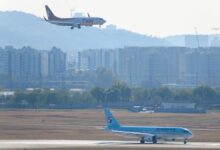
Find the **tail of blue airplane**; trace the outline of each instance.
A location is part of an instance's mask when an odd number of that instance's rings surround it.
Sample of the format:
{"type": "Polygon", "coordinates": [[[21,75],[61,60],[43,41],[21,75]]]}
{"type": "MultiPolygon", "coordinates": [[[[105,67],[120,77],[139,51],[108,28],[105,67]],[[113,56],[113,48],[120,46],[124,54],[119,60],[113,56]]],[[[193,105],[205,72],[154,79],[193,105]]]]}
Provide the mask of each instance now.
{"type": "Polygon", "coordinates": [[[109,129],[114,129],[120,127],[120,125],[116,119],[114,117],[108,108],[105,108],[104,111],[105,118],[108,130],[109,129]]]}
{"type": "Polygon", "coordinates": [[[48,17],[48,21],[49,20],[57,19],[58,17],[55,16],[51,10],[47,5],[45,5],[46,11],[48,17]]]}

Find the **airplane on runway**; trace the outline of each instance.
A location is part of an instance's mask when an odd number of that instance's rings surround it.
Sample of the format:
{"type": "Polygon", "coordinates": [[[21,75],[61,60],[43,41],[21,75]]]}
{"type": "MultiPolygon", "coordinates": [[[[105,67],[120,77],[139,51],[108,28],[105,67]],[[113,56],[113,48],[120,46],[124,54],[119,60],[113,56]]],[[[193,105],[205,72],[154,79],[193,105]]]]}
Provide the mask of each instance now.
{"type": "Polygon", "coordinates": [[[176,139],[180,140],[184,140],[184,144],[186,144],[188,140],[188,139],[192,137],[192,132],[185,128],[179,127],[161,127],[151,126],[153,127],[148,126],[142,127],[144,126],[123,126],[119,124],[119,123],[112,114],[108,108],[105,108],[104,111],[105,118],[107,126],[107,128],[106,129],[111,132],[124,135],[133,136],[140,138],[140,142],[141,144],[145,143],[145,141],[154,143],[155,145],[157,142],[157,140],[166,140],[175,141],[176,139]]]}
{"type": "Polygon", "coordinates": [[[82,27],[80,26],[88,26],[99,25],[100,28],[102,24],[103,25],[106,21],[102,18],[98,17],[90,17],[89,13],[88,16],[89,17],[82,17],[66,18],[62,18],[56,17],[48,6],[46,4],[45,9],[46,7],[46,11],[48,18],[47,20],[44,16],[44,20],[52,24],[58,25],[61,26],[70,26],[72,30],[73,29],[75,28],[75,27],[79,29],[82,27]]]}

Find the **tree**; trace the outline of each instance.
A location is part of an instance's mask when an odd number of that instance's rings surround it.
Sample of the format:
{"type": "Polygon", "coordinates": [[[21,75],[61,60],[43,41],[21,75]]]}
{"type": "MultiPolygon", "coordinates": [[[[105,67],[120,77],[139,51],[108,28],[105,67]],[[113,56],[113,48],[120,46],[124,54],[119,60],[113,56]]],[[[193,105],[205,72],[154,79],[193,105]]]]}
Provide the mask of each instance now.
{"type": "Polygon", "coordinates": [[[200,103],[211,103],[216,100],[217,96],[218,98],[216,91],[213,89],[209,87],[201,86],[203,87],[199,87],[193,90],[193,95],[194,99],[198,101],[200,103]]]}
{"type": "Polygon", "coordinates": [[[111,88],[106,91],[105,102],[110,103],[114,102],[118,102],[119,100],[119,96],[120,98],[119,94],[119,90],[115,88],[111,88]]]}
{"type": "Polygon", "coordinates": [[[90,91],[91,95],[95,98],[98,103],[100,103],[104,102],[105,98],[105,92],[103,88],[95,87],[97,88],[94,88],[90,91]]]}
{"type": "Polygon", "coordinates": [[[144,103],[149,102],[150,98],[150,94],[148,90],[146,89],[140,88],[136,88],[132,90],[132,93],[133,99],[136,103],[137,102],[144,104],[144,103]]]}
{"type": "Polygon", "coordinates": [[[132,93],[130,88],[123,82],[116,82],[112,87],[113,89],[117,89],[119,92],[119,100],[118,101],[122,102],[126,102],[130,101],[131,97],[131,93],[132,93]]]}
{"type": "Polygon", "coordinates": [[[96,102],[96,101],[92,95],[88,92],[85,92],[81,94],[80,99],[80,103],[87,104],[91,104],[96,102]]]}
{"type": "Polygon", "coordinates": [[[173,97],[175,101],[192,101],[192,91],[187,89],[182,89],[184,90],[174,90],[173,93],[173,97]]]}
{"type": "Polygon", "coordinates": [[[172,98],[172,94],[169,88],[163,87],[158,89],[157,88],[156,95],[158,96],[164,101],[170,100],[172,98]]]}
{"type": "Polygon", "coordinates": [[[47,104],[59,104],[59,97],[57,92],[53,91],[52,91],[48,93],[47,100],[47,104]]]}
{"type": "Polygon", "coordinates": [[[20,104],[23,102],[21,101],[26,101],[27,99],[27,97],[25,93],[23,92],[18,91],[17,93],[16,91],[13,102],[15,104],[20,104]]]}

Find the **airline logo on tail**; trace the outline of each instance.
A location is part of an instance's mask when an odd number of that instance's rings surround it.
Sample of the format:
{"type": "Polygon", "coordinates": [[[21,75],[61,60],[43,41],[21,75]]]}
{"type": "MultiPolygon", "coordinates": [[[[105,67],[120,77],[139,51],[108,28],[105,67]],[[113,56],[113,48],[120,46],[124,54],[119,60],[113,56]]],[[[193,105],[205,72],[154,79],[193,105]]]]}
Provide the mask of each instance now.
{"type": "Polygon", "coordinates": [[[108,108],[105,108],[104,111],[106,121],[107,125],[108,130],[109,129],[118,128],[120,127],[120,125],[116,119],[114,117],[108,108]]]}
{"type": "Polygon", "coordinates": [[[108,117],[108,123],[112,123],[112,118],[110,117],[108,117]]]}
{"type": "Polygon", "coordinates": [[[55,16],[48,6],[47,5],[45,6],[47,15],[48,16],[48,20],[52,20],[58,18],[56,17],[55,16]]]}

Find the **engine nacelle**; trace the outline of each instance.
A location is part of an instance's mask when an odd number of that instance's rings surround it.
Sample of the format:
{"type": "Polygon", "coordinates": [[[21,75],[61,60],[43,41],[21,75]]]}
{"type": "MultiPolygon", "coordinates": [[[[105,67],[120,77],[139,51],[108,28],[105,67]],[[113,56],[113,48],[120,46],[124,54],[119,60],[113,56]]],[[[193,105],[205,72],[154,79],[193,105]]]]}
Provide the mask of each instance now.
{"type": "Polygon", "coordinates": [[[152,142],[153,139],[152,136],[145,136],[144,139],[146,142],[152,142]]]}

